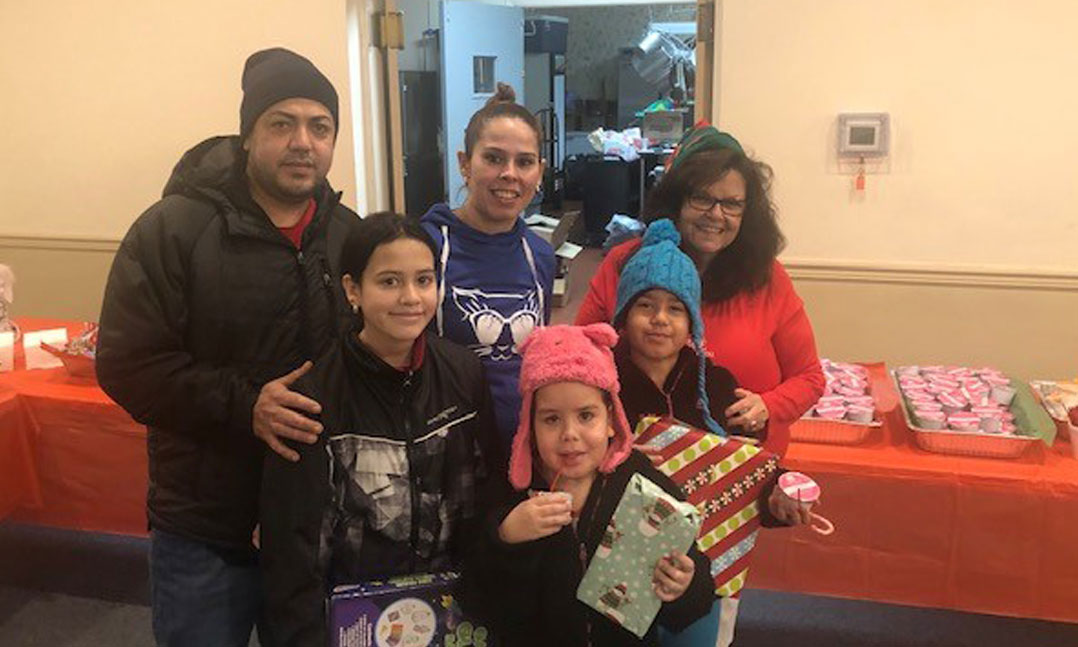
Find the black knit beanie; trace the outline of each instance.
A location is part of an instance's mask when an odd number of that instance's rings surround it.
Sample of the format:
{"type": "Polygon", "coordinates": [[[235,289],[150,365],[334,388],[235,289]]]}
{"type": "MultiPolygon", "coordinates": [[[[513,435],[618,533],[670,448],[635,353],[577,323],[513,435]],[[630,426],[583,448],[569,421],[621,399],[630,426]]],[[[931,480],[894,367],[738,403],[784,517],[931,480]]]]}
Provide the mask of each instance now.
{"type": "Polygon", "coordinates": [[[270,48],[252,54],[246,61],[242,78],[243,97],[240,109],[240,139],[246,139],[258,118],[264,111],[277,102],[292,98],[307,98],[323,104],[331,114],[335,127],[339,127],[338,112],[338,96],[331,82],[306,58],[284,48],[270,48]]]}

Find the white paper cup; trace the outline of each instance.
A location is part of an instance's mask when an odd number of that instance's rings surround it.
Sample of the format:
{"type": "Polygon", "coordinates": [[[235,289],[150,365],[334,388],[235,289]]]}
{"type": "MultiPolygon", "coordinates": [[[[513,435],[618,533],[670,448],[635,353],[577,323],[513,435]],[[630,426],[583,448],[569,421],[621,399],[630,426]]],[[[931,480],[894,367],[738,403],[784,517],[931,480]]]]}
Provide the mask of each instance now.
{"type": "Polygon", "coordinates": [[[573,497],[571,493],[566,491],[551,491],[542,493],[542,496],[547,496],[560,498],[565,500],[569,504],[570,508],[572,507],[573,497]]]}
{"type": "Polygon", "coordinates": [[[1015,388],[1008,386],[997,385],[992,387],[991,394],[992,399],[998,403],[1005,406],[1009,406],[1015,395],[1015,388]]]}

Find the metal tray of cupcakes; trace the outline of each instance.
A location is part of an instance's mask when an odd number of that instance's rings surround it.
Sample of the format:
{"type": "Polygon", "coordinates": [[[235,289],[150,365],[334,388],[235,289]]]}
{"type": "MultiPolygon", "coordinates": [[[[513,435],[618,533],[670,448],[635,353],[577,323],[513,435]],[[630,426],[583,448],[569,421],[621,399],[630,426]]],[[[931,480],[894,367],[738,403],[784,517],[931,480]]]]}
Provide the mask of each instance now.
{"type": "Polygon", "coordinates": [[[975,369],[950,366],[905,366],[892,370],[892,377],[901,396],[903,415],[917,445],[927,451],[944,454],[994,458],[1015,458],[1020,456],[1035,442],[1042,439],[1044,421],[1037,417],[1038,406],[1028,386],[992,368],[975,369]]]}
{"type": "Polygon", "coordinates": [[[871,381],[867,368],[861,365],[820,359],[826,382],[824,394],[804,416],[790,426],[790,436],[792,441],[829,444],[854,445],[864,441],[871,430],[882,425],[871,389],[871,381]]]}

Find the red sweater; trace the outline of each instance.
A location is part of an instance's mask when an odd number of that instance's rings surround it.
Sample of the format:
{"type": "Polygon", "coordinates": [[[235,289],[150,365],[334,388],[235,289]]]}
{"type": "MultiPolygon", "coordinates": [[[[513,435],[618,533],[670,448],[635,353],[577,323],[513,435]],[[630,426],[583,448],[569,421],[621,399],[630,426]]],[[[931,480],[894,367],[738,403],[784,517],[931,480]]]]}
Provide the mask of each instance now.
{"type": "MultiPolygon", "coordinates": [[[[705,350],[712,361],[732,372],[740,385],[760,395],[769,411],[770,423],[765,448],[784,456],[789,442],[789,425],[811,407],[823,393],[825,382],[818,356],[812,328],[803,306],[784,267],[776,259],[769,284],[752,293],[743,292],[722,303],[703,305],[701,312],[705,328],[705,350]]],[[[599,267],[590,284],[589,291],[578,312],[575,323],[581,325],[613,319],[616,300],[618,276],[626,258],[640,246],[642,240],[636,239],[613,248],[599,267]]]]}

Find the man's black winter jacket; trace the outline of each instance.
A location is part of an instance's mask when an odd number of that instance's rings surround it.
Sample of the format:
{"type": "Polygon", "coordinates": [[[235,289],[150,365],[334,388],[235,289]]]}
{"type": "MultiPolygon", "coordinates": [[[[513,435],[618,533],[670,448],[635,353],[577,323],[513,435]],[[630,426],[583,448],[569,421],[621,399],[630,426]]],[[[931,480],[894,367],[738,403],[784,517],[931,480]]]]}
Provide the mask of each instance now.
{"type": "Polygon", "coordinates": [[[316,190],[317,209],[297,251],[251,199],[238,137],[218,137],[207,140],[186,153],[175,168],[160,200],[139,217],[126,235],[112,265],[104,297],[97,360],[98,379],[103,389],[138,421],[149,426],[149,520],[152,527],[222,547],[249,550],[256,519],[264,444],[252,435],[252,409],[262,385],[319,356],[351,317],[339,281],[338,259],[348,228],[359,221],[326,183],[316,190]]]}

